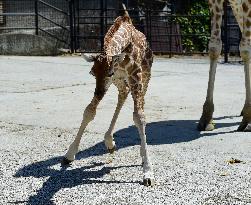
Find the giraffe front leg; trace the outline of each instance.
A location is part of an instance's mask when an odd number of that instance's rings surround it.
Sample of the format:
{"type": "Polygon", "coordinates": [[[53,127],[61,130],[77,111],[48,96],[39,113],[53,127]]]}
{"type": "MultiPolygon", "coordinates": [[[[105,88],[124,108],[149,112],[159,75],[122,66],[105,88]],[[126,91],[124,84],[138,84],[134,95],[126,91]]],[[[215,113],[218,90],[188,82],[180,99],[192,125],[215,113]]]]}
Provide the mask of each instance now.
{"type": "Polygon", "coordinates": [[[213,117],[214,107],[213,98],[214,86],[217,64],[217,62],[221,52],[222,47],[221,34],[221,26],[223,10],[223,0],[213,1],[215,0],[209,0],[209,4],[211,15],[211,36],[209,44],[210,67],[208,84],[207,95],[205,102],[203,106],[203,110],[202,115],[199,122],[198,127],[197,127],[199,131],[212,131],[214,128],[213,117]]]}
{"type": "Polygon", "coordinates": [[[78,152],[79,145],[81,140],[81,138],[87,125],[93,120],[96,114],[96,110],[97,106],[103,97],[103,94],[101,97],[95,95],[92,100],[91,102],[86,108],[83,115],[83,119],[81,123],[81,125],[78,131],[77,135],[72,143],[69,147],[69,148],[62,161],[61,160],[62,165],[66,165],[74,161],[76,153],[78,152]]]}
{"type": "Polygon", "coordinates": [[[127,97],[129,92],[129,88],[125,86],[122,87],[124,88],[123,90],[119,90],[118,101],[115,112],[112,119],[111,123],[108,130],[105,134],[104,141],[109,153],[113,154],[116,148],[116,145],[113,139],[113,135],[112,135],[114,128],[116,122],[121,109],[127,97]]]}

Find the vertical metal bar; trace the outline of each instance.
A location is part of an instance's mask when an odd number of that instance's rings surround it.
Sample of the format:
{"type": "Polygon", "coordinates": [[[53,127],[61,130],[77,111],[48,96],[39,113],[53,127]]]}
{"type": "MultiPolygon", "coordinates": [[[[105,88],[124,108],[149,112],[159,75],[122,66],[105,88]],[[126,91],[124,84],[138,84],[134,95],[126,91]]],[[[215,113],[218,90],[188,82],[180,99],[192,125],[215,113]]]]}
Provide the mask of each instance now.
{"type": "MultiPolygon", "coordinates": [[[[148,8],[146,8],[145,15],[145,19],[146,23],[145,21],[146,29],[145,30],[147,39],[149,40],[149,16],[148,12],[148,8]]],[[[152,47],[151,46],[151,42],[149,41],[150,45],[151,49],[152,47]]]]}
{"type": "Polygon", "coordinates": [[[80,49],[80,37],[79,39],[80,31],[80,2],[81,1],[77,0],[77,38],[76,36],[77,49],[80,49]]]}
{"type": "Polygon", "coordinates": [[[106,33],[108,29],[107,26],[107,21],[108,23],[107,19],[108,21],[107,16],[108,16],[107,13],[107,0],[105,0],[105,20],[104,24],[105,22],[104,28],[105,26],[105,33],[106,33]]]}
{"type": "Polygon", "coordinates": [[[147,38],[148,40],[148,18],[147,14],[148,16],[147,11],[148,10],[144,10],[144,17],[145,21],[144,26],[144,31],[147,38]]]}
{"type": "Polygon", "coordinates": [[[76,9],[75,4],[75,0],[72,0],[72,11],[73,25],[73,40],[74,38],[73,42],[74,40],[73,47],[74,45],[74,50],[75,52],[77,48],[76,41],[76,20],[75,7],[76,9]]]}
{"type": "Polygon", "coordinates": [[[38,35],[39,28],[38,21],[38,0],[35,0],[35,6],[34,4],[35,8],[35,35],[38,35]]]}
{"type": "Polygon", "coordinates": [[[74,53],[74,33],[73,18],[73,11],[72,11],[73,9],[72,4],[73,6],[72,1],[73,0],[70,0],[69,3],[69,13],[70,29],[70,45],[71,53],[74,53]]]}
{"type": "Polygon", "coordinates": [[[169,58],[173,57],[172,56],[172,34],[173,20],[173,9],[174,11],[173,7],[174,3],[173,5],[173,1],[171,1],[171,11],[169,25],[170,30],[169,37],[169,58]]]}
{"type": "Polygon", "coordinates": [[[226,0],[224,2],[224,62],[227,63],[228,63],[228,46],[229,48],[228,42],[229,44],[228,37],[228,16],[227,7],[228,5],[226,0]]]}
{"type": "Polygon", "coordinates": [[[152,10],[148,9],[148,13],[149,19],[148,17],[149,23],[149,36],[150,46],[152,49],[152,20],[151,11],[152,10]]]}
{"type": "Polygon", "coordinates": [[[100,43],[101,47],[100,51],[104,50],[103,49],[104,43],[104,4],[103,0],[100,0],[100,43]]]}

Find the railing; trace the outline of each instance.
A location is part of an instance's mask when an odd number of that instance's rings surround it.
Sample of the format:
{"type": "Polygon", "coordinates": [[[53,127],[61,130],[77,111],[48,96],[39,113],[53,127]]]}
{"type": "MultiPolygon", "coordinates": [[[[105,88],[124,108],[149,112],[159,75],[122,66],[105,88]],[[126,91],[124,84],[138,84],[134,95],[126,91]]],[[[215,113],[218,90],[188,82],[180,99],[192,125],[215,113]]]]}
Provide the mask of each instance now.
{"type": "MultiPolygon", "coordinates": [[[[191,20],[201,18],[206,18],[210,19],[209,16],[201,15],[196,15],[192,16],[186,15],[176,15],[169,11],[157,10],[153,11],[149,9],[142,11],[137,10],[133,9],[128,9],[130,16],[133,20],[135,27],[141,31],[146,35],[151,47],[155,53],[166,54],[172,55],[175,54],[205,54],[207,50],[196,51],[184,50],[184,40],[188,38],[193,39],[200,38],[202,35],[208,41],[209,37],[209,32],[203,32],[191,34],[186,34],[182,33],[178,19],[182,18],[186,18],[191,20]],[[163,16],[157,15],[159,14],[163,16]]],[[[104,35],[112,24],[114,20],[119,14],[119,13],[123,13],[123,10],[105,9],[100,16],[101,10],[100,8],[97,9],[80,9],[77,11],[78,15],[76,17],[77,21],[78,31],[81,30],[86,32],[77,32],[78,46],[79,51],[90,52],[101,52],[103,48],[103,43],[104,35]],[[86,43],[86,39],[92,42],[93,47],[86,43]]],[[[209,43],[205,42],[206,46],[209,43]]]]}
{"type": "MultiPolygon", "coordinates": [[[[119,5],[119,1],[114,0],[114,5],[108,5],[108,0],[67,0],[6,0],[0,2],[0,33],[17,32],[22,32],[45,36],[51,40],[56,42],[56,46],[69,49],[73,52],[101,52],[103,48],[103,43],[104,36],[116,17],[124,12],[119,5]]],[[[136,27],[146,35],[151,47],[156,54],[167,54],[171,56],[175,54],[187,55],[196,54],[207,54],[207,46],[210,34],[210,28],[206,29],[201,29],[197,28],[189,32],[184,29],[191,29],[199,19],[203,19],[206,25],[210,26],[210,19],[209,15],[177,15],[174,10],[175,1],[169,1],[174,4],[167,5],[166,10],[151,9],[147,8],[141,11],[137,8],[132,8],[127,4],[128,11],[136,27]],[[184,23],[189,23],[190,27],[184,23]],[[192,48],[194,44],[197,48],[192,48]],[[193,45],[189,45],[192,41],[193,45]]],[[[236,22],[229,20],[229,15],[225,15],[222,31],[224,46],[225,61],[227,62],[229,53],[231,53],[240,40],[240,35],[234,39],[231,37],[233,28],[237,28],[236,22]]],[[[225,3],[225,14],[230,14],[230,9],[227,3],[225,3]]]]}
{"type": "MultiPolygon", "coordinates": [[[[35,0],[35,13],[36,34],[39,35],[46,35],[54,39],[55,39],[58,44],[62,43],[64,47],[69,47],[71,44],[71,39],[69,42],[69,38],[71,31],[69,24],[71,17],[70,3],[65,3],[65,10],[59,8],[50,4],[45,1],[41,0],[35,0]],[[54,18],[50,17],[50,15],[55,16],[61,18],[54,18]],[[49,16],[48,13],[50,14],[49,16]]],[[[74,51],[73,49],[70,50],[74,51]]]]}

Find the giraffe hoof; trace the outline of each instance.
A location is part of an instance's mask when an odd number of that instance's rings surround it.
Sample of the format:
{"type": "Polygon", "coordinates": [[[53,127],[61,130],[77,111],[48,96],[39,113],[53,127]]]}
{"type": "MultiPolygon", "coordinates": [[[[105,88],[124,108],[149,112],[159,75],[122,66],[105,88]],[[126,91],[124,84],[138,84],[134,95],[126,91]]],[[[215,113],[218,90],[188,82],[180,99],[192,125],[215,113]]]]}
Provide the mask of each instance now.
{"type": "Polygon", "coordinates": [[[64,166],[70,165],[73,160],[70,160],[65,157],[61,160],[61,165],[64,166]]]}
{"type": "Polygon", "coordinates": [[[143,181],[144,186],[149,187],[150,186],[154,186],[155,182],[154,179],[149,178],[145,178],[143,181]]]}
{"type": "Polygon", "coordinates": [[[213,131],[215,128],[215,123],[214,125],[213,121],[210,121],[208,124],[201,122],[200,121],[197,127],[198,131],[213,131]]]}
{"type": "Polygon", "coordinates": [[[116,149],[116,145],[114,145],[114,147],[110,149],[108,147],[108,151],[111,155],[112,154],[114,153],[116,149]]]}
{"type": "Polygon", "coordinates": [[[214,123],[210,123],[206,125],[208,126],[205,127],[205,131],[212,131],[216,128],[215,127],[214,123]]]}
{"type": "Polygon", "coordinates": [[[238,127],[237,131],[244,132],[251,132],[251,124],[246,123],[242,122],[241,123],[239,127],[238,127]]]}

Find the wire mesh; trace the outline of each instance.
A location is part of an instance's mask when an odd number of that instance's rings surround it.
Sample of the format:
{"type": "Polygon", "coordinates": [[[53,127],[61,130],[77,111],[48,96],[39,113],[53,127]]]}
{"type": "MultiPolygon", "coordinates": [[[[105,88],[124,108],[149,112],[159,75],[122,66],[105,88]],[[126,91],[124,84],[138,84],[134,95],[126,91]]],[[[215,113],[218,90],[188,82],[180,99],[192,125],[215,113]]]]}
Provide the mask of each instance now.
{"type": "Polygon", "coordinates": [[[38,35],[44,36],[49,39],[52,40],[56,41],[56,46],[58,47],[69,48],[70,42],[70,26],[69,9],[69,5],[67,1],[63,0],[45,0],[41,1],[38,1],[38,24],[39,30],[38,35]]]}
{"type": "Polygon", "coordinates": [[[0,33],[18,32],[23,33],[32,33],[34,29],[35,25],[34,20],[34,0],[6,0],[0,2],[0,33]]]}
{"type": "MultiPolygon", "coordinates": [[[[145,34],[149,42],[152,49],[155,53],[172,54],[178,54],[207,53],[207,49],[210,33],[210,18],[209,14],[192,13],[187,10],[187,6],[193,0],[185,0],[186,3],[182,0],[157,1],[153,0],[149,1],[115,0],[0,0],[0,33],[24,33],[37,34],[43,36],[52,41],[56,41],[56,46],[67,48],[71,48],[71,50],[89,52],[101,52],[103,48],[103,40],[105,34],[117,16],[123,14],[124,12],[121,6],[122,2],[126,4],[129,13],[136,28],[145,34]]],[[[222,32],[224,42],[228,46],[224,46],[225,52],[232,54],[238,53],[238,44],[241,37],[239,29],[233,15],[230,7],[227,8],[228,17],[227,24],[223,23],[223,30],[227,28],[227,32],[222,32]],[[227,38],[223,35],[227,33],[227,38]]]]}

